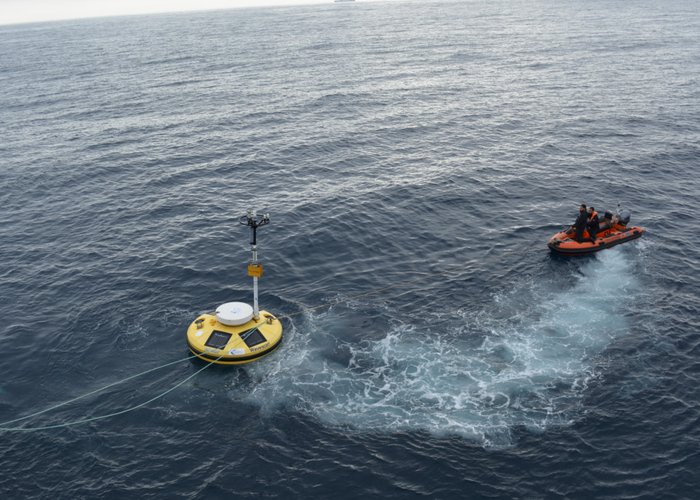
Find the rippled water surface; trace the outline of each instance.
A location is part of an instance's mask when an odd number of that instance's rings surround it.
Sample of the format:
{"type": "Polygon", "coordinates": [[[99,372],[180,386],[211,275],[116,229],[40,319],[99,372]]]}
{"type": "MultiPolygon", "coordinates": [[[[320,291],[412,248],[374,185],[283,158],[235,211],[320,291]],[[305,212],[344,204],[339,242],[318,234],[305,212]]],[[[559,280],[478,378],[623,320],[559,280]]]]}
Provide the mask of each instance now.
{"type": "Polygon", "coordinates": [[[187,359],[184,331],[195,316],[229,300],[251,301],[247,232],[236,220],[250,207],[271,211],[272,223],[259,232],[265,270],[260,303],[285,319],[285,345],[267,358],[242,368],[210,367],[156,401],[126,414],[77,426],[2,434],[0,488],[3,498],[245,497],[266,495],[303,498],[496,497],[697,497],[700,441],[699,254],[695,242],[700,182],[700,7],[697,2],[382,2],[117,18],[0,27],[0,311],[4,319],[0,419],[4,428],[46,427],[117,412],[153,398],[203,368],[187,359]],[[544,242],[574,217],[581,201],[609,210],[622,203],[648,232],[643,239],[586,258],[566,259],[550,255],[544,242]],[[4,423],[177,359],[179,363],[30,419],[4,423]]]}

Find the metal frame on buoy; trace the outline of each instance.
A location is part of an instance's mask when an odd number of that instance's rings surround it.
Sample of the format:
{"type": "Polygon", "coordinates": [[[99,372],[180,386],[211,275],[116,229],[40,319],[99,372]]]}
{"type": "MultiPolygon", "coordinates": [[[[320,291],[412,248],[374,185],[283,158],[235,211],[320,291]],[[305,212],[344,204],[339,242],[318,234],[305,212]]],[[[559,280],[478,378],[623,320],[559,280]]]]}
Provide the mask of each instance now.
{"type": "Polygon", "coordinates": [[[259,216],[254,210],[248,210],[247,214],[243,216],[239,219],[240,224],[249,226],[251,229],[251,241],[252,259],[248,266],[248,276],[253,277],[253,293],[254,297],[253,308],[253,316],[256,321],[259,319],[258,290],[258,279],[263,275],[263,268],[262,263],[257,260],[257,228],[269,224],[270,220],[269,214],[263,214],[259,216]]]}

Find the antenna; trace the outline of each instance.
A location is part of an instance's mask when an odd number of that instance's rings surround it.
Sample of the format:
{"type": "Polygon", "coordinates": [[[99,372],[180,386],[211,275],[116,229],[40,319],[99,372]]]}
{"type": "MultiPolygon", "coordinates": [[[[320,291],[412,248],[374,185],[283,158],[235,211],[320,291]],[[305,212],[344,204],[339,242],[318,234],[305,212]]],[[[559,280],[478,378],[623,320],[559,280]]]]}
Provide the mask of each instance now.
{"type": "Polygon", "coordinates": [[[249,226],[251,229],[251,240],[252,260],[248,265],[248,275],[253,277],[253,292],[254,296],[253,313],[254,318],[257,322],[259,318],[258,295],[258,278],[262,276],[263,270],[262,264],[257,259],[257,228],[266,225],[270,222],[269,214],[258,215],[254,210],[250,209],[247,214],[239,218],[240,224],[249,226]]]}

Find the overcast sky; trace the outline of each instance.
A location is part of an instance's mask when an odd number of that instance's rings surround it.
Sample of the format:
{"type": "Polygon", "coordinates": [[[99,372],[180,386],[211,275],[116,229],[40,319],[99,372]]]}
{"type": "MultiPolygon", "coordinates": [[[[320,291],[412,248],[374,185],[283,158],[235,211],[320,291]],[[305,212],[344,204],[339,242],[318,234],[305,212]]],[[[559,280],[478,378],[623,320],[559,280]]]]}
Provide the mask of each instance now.
{"type": "Polygon", "coordinates": [[[0,24],[12,24],[16,23],[91,17],[195,10],[221,9],[241,7],[320,3],[332,3],[332,0],[0,0],[0,24]]]}

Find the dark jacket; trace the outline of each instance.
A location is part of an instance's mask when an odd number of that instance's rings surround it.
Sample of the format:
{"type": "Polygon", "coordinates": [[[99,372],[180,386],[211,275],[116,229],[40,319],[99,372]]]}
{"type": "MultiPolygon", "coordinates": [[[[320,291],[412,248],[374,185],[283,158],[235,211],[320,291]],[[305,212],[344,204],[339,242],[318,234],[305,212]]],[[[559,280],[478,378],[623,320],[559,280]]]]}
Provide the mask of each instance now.
{"type": "Polygon", "coordinates": [[[598,216],[599,215],[595,214],[589,219],[588,220],[588,231],[591,237],[591,238],[595,238],[596,234],[598,233],[600,228],[598,216]]]}
{"type": "Polygon", "coordinates": [[[588,219],[587,215],[588,215],[586,211],[580,211],[578,216],[574,224],[575,235],[575,239],[578,243],[583,241],[583,233],[587,227],[588,219]]]}
{"type": "Polygon", "coordinates": [[[591,230],[596,233],[599,231],[599,226],[600,228],[598,216],[599,215],[595,214],[588,221],[588,225],[589,231],[591,230]]]}

